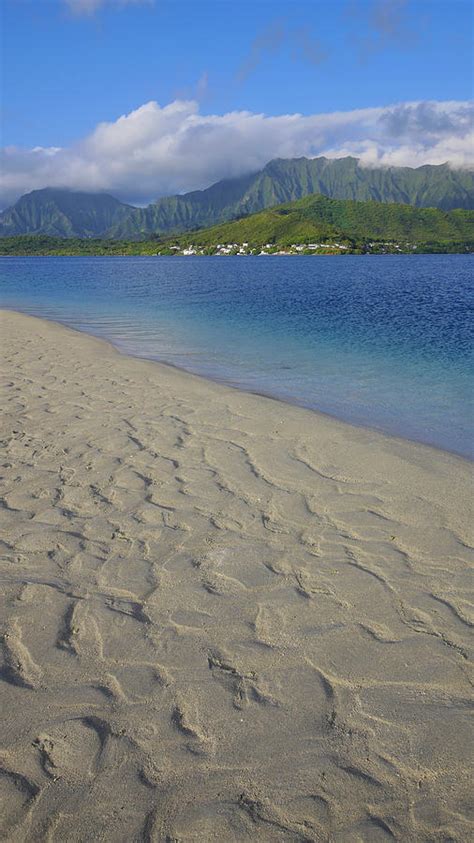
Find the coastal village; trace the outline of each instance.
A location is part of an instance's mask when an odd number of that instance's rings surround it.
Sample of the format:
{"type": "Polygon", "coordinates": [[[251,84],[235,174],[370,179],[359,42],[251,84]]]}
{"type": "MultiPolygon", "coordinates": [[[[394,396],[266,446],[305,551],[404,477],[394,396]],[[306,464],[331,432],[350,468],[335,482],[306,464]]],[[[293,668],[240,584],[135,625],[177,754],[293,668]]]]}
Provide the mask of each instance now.
{"type": "Polygon", "coordinates": [[[156,251],[157,256],[163,255],[198,256],[202,255],[231,256],[255,256],[328,254],[361,253],[376,253],[407,252],[416,250],[417,246],[408,243],[402,244],[391,242],[369,242],[358,246],[336,242],[330,243],[294,243],[289,246],[283,246],[273,243],[267,243],[260,246],[254,246],[246,242],[240,243],[218,243],[212,246],[204,246],[189,244],[185,247],[178,245],[164,246],[156,251]]]}

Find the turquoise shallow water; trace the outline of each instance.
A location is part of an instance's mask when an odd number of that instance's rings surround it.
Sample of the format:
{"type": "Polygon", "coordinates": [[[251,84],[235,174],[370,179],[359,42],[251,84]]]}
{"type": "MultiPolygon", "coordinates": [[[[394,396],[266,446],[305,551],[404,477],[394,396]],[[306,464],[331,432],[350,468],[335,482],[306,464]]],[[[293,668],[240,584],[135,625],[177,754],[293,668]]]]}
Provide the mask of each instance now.
{"type": "Polygon", "coordinates": [[[164,361],[245,389],[269,394],[344,419],[470,456],[474,456],[472,357],[472,257],[457,255],[401,256],[168,258],[0,258],[0,305],[49,318],[109,339],[124,352],[164,361]]]}

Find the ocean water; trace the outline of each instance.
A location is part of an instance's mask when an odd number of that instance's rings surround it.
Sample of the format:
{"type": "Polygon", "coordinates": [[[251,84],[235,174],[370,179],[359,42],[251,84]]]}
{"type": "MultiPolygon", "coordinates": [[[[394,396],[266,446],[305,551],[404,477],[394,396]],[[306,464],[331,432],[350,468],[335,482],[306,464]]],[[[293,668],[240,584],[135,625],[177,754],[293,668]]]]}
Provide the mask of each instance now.
{"type": "Polygon", "coordinates": [[[0,306],[55,320],[105,338],[127,353],[163,361],[247,390],[265,393],[339,418],[473,457],[474,446],[472,282],[473,258],[460,255],[297,257],[210,257],[0,258],[0,306]]]}

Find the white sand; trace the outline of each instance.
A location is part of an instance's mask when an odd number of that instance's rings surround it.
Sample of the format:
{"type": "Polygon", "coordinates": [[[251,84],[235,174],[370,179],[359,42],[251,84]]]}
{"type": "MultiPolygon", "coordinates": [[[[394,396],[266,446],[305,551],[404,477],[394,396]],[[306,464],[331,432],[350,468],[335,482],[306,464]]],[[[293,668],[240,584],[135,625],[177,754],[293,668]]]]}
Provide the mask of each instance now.
{"type": "Polygon", "coordinates": [[[8,841],[348,841],[469,841],[474,833],[469,820],[469,634],[472,623],[468,602],[470,463],[449,454],[356,428],[311,412],[220,386],[155,363],[124,357],[106,343],[37,318],[1,313],[4,393],[0,586],[2,629],[0,688],[0,793],[3,834],[8,841]]]}

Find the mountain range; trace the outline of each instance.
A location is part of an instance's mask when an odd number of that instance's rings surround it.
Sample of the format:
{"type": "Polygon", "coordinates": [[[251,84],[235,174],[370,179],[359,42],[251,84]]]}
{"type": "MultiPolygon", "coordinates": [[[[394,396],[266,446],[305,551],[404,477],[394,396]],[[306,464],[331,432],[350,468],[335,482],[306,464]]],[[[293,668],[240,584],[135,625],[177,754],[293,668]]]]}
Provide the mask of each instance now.
{"type": "Polygon", "coordinates": [[[292,202],[273,207],[238,219],[200,230],[145,240],[132,240],[54,237],[49,235],[17,235],[0,239],[0,255],[133,255],[256,254],[282,251],[286,253],[311,252],[375,253],[391,251],[414,252],[474,252],[474,211],[461,209],[447,211],[431,208],[419,208],[405,204],[368,202],[332,199],[319,194],[313,194],[292,202]]]}
{"type": "Polygon", "coordinates": [[[194,230],[229,221],[314,194],[321,194],[330,198],[412,205],[422,208],[438,208],[444,211],[455,209],[474,209],[474,172],[467,170],[455,170],[446,165],[426,165],[416,168],[401,167],[375,168],[362,167],[356,158],[329,159],[320,158],[274,159],[260,171],[249,175],[220,181],[206,189],[159,199],[145,208],[139,208],[126,204],[107,194],[96,194],[49,188],[34,191],[21,197],[14,205],[0,214],[0,236],[39,234],[70,238],[103,238],[137,240],[194,230]]]}

